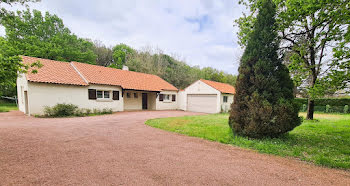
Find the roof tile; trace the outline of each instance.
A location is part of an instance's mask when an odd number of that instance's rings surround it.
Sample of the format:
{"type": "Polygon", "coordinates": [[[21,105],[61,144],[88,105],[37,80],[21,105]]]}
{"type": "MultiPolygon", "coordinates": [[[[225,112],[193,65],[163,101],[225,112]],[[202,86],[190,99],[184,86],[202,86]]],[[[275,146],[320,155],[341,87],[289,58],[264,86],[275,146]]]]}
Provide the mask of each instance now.
{"type": "Polygon", "coordinates": [[[111,68],[100,66],[76,62],[72,62],[70,63],[37,58],[25,56],[22,56],[23,62],[27,64],[35,62],[39,60],[43,64],[42,68],[38,69],[38,73],[35,74],[29,73],[27,75],[28,80],[33,82],[56,83],[60,84],[83,85],[94,84],[113,85],[120,86],[125,89],[152,91],[172,90],[177,91],[178,89],[158,76],[154,75],[111,68]],[[83,77],[78,74],[80,73],[83,77]]]}
{"type": "Polygon", "coordinates": [[[24,64],[32,64],[32,63],[40,61],[40,62],[43,66],[41,68],[37,69],[37,73],[33,73],[29,72],[26,75],[28,81],[35,82],[53,83],[58,84],[82,85],[84,86],[88,85],[82,78],[68,62],[60,62],[52,60],[25,56],[21,56],[24,64]]]}
{"type": "Polygon", "coordinates": [[[208,80],[200,79],[201,81],[218,90],[223,93],[235,94],[235,88],[231,85],[224,83],[217,82],[208,80]]]}

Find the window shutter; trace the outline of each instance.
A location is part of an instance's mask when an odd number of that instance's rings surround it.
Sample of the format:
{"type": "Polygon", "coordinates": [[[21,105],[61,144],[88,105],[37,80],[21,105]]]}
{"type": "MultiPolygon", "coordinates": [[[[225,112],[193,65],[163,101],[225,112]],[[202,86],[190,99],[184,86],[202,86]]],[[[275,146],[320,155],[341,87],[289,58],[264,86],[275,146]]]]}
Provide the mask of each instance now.
{"type": "Polygon", "coordinates": [[[113,100],[119,100],[119,91],[113,91],[113,100]]]}
{"type": "Polygon", "coordinates": [[[88,89],[88,99],[92,100],[96,100],[96,89],[88,89]]]}
{"type": "Polygon", "coordinates": [[[176,101],[176,95],[172,95],[172,101],[176,101]]]}
{"type": "Polygon", "coordinates": [[[159,101],[163,101],[164,97],[164,95],[163,94],[159,94],[159,101]]]}

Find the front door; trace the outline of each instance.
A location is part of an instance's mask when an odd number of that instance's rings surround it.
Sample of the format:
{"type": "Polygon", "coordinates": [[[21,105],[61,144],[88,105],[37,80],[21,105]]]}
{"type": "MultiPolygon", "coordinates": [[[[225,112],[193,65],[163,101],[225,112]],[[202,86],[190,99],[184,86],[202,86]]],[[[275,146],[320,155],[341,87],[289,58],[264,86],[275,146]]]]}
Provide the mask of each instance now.
{"type": "Polygon", "coordinates": [[[148,109],[148,108],[147,101],[148,103],[147,97],[147,93],[142,93],[142,109],[148,109]]]}

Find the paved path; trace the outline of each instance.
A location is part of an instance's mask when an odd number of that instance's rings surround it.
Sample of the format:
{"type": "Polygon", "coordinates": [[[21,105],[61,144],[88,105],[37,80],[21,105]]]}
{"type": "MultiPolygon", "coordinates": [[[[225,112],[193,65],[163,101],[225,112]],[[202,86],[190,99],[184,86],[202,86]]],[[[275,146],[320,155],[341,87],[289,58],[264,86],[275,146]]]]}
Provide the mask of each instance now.
{"type": "Polygon", "coordinates": [[[43,119],[25,116],[18,112],[0,113],[0,185],[70,185],[74,184],[85,185],[178,185],[182,184],[191,185],[235,185],[239,184],[250,185],[350,185],[350,172],[319,167],[295,160],[260,154],[256,152],[218,143],[172,133],[144,125],[145,121],[150,118],[191,115],[196,113],[177,111],[148,111],[144,112],[126,112],[109,115],[91,117],[75,118],[43,119]]]}

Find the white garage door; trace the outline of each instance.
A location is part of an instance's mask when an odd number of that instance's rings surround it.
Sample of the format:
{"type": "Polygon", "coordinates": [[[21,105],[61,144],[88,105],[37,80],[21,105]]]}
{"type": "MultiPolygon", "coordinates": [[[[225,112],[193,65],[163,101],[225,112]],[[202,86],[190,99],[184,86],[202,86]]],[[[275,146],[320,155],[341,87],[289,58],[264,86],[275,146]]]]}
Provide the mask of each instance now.
{"type": "Polygon", "coordinates": [[[202,95],[194,94],[191,94],[187,95],[187,111],[199,112],[208,113],[216,113],[217,111],[217,95],[202,95]]]}

